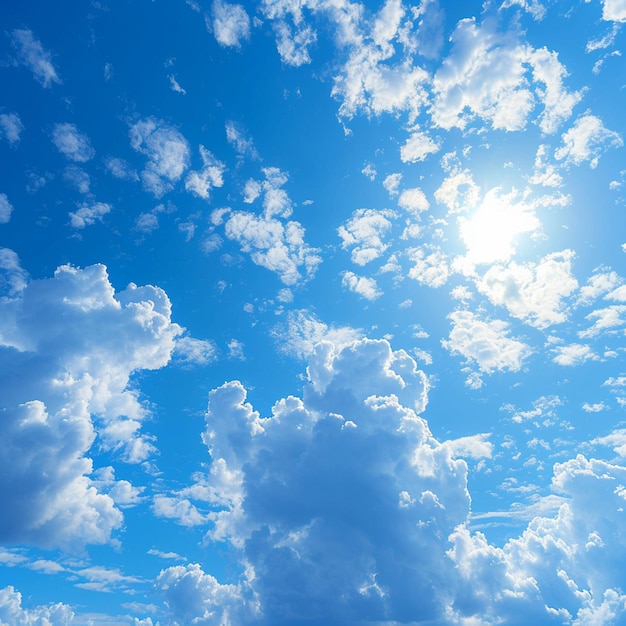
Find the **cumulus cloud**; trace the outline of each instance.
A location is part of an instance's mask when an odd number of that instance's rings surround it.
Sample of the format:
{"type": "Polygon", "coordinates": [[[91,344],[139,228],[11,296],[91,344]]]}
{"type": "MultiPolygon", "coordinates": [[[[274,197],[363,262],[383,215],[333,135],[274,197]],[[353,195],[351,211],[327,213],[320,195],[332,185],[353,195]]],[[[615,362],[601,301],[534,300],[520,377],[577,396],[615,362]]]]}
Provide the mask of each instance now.
{"type": "Polygon", "coordinates": [[[0,193],[0,224],[5,224],[9,222],[11,217],[12,212],[14,207],[9,201],[7,195],[3,193],[0,193]]]}
{"type": "Polygon", "coordinates": [[[167,363],[181,329],[170,321],[171,307],[166,294],[155,287],[130,285],[125,291],[115,293],[103,265],[95,265],[84,269],[67,266],[59,267],[52,278],[30,281],[12,296],[1,300],[0,345],[0,385],[4,417],[0,427],[0,488],[4,504],[0,513],[0,538],[5,542],[16,542],[75,550],[87,543],[105,543],[122,523],[122,516],[110,494],[101,493],[92,477],[93,463],[87,455],[94,442],[108,450],[116,450],[126,462],[144,461],[154,448],[148,438],[139,432],[146,411],[140,402],[138,392],[129,388],[130,373],[142,369],[157,369],[167,363]]]}
{"type": "Polygon", "coordinates": [[[573,250],[566,250],[561,252],[549,254],[537,263],[518,264],[513,262],[507,265],[493,265],[476,283],[478,290],[487,295],[494,304],[505,306],[513,316],[539,328],[544,329],[553,324],[564,322],[567,318],[566,300],[578,287],[578,283],[572,273],[571,262],[574,256],[573,250]]]}
{"type": "Polygon", "coordinates": [[[249,39],[250,33],[250,19],[243,6],[236,4],[230,4],[221,0],[214,0],[212,7],[213,23],[213,32],[218,43],[223,46],[232,47],[240,47],[243,40],[249,39]]]}
{"type": "Polygon", "coordinates": [[[341,33],[340,37],[348,50],[348,59],[334,79],[332,95],[341,100],[339,111],[341,117],[349,119],[358,113],[375,114],[406,112],[410,120],[414,120],[427,100],[426,86],[429,76],[424,69],[414,64],[410,54],[405,54],[398,42],[403,40],[400,33],[411,29],[411,19],[402,3],[397,0],[388,0],[371,19],[364,19],[363,12],[353,6],[345,6],[343,10],[331,12],[329,16],[336,21],[341,33]]]}
{"type": "Polygon", "coordinates": [[[602,14],[603,19],[609,21],[622,22],[626,22],[626,3],[622,0],[602,0],[603,9],[602,14]]]}
{"type": "Polygon", "coordinates": [[[602,153],[609,147],[619,147],[623,146],[623,141],[618,133],[605,128],[599,117],[588,114],[577,119],[572,127],[562,135],[563,145],[555,151],[555,158],[563,161],[565,165],[573,164],[579,165],[588,160],[591,167],[595,169],[602,153]]]}
{"type": "Polygon", "coordinates": [[[434,195],[436,200],[447,207],[451,213],[458,213],[467,211],[477,205],[480,199],[480,190],[478,186],[474,181],[471,173],[468,169],[464,171],[454,171],[443,180],[439,188],[435,191],[434,195]]]}
{"type": "Polygon", "coordinates": [[[407,212],[416,216],[429,208],[429,203],[423,191],[419,188],[410,188],[402,191],[398,200],[398,205],[407,212]]]}
{"type": "Polygon", "coordinates": [[[490,124],[492,128],[513,131],[523,130],[537,104],[543,104],[543,109],[536,119],[543,132],[554,133],[559,125],[570,117],[572,109],[582,96],[578,93],[568,92],[562,84],[566,73],[556,54],[545,49],[536,50],[518,41],[515,35],[497,33],[491,23],[477,24],[474,18],[460,20],[451,38],[453,45],[451,52],[435,75],[433,85],[435,96],[431,111],[434,124],[447,129],[454,127],[464,128],[476,117],[490,124]],[[532,81],[528,75],[528,68],[532,68],[532,81]]]}
{"type": "Polygon", "coordinates": [[[12,146],[16,146],[20,140],[20,136],[24,129],[24,127],[19,116],[15,113],[2,113],[0,116],[0,136],[3,136],[6,141],[12,146]]]}
{"type": "Polygon", "coordinates": [[[111,205],[101,202],[97,202],[92,205],[84,204],[75,212],[70,212],[69,214],[71,226],[74,228],[81,229],[94,224],[97,222],[102,222],[104,216],[108,214],[111,210],[111,205]]]}
{"type": "Polygon", "coordinates": [[[409,271],[409,277],[414,279],[423,284],[436,288],[443,286],[447,282],[450,272],[447,256],[439,249],[431,250],[426,248],[412,248],[407,251],[408,257],[414,264],[409,271]]]}
{"type": "Polygon", "coordinates": [[[310,48],[317,40],[316,32],[307,22],[303,14],[303,4],[292,2],[273,2],[269,0],[264,0],[262,8],[264,14],[267,19],[271,20],[276,37],[277,50],[284,64],[297,67],[311,62],[310,48]]]}
{"type": "Polygon", "coordinates": [[[279,351],[301,358],[308,358],[314,351],[316,345],[323,341],[329,341],[339,349],[344,347],[363,337],[362,331],[346,326],[329,325],[323,322],[308,310],[295,310],[287,312],[287,321],[278,325],[273,329],[272,334],[278,344],[279,351]]]}
{"type": "Polygon", "coordinates": [[[321,261],[319,250],[308,245],[304,240],[305,230],[298,221],[284,221],[291,216],[293,203],[283,188],[289,177],[277,167],[262,168],[266,179],[261,183],[254,181],[248,181],[249,194],[246,199],[250,205],[262,196],[263,212],[260,216],[254,212],[241,211],[227,212],[215,217],[221,222],[223,215],[228,215],[225,225],[225,233],[228,238],[237,241],[244,252],[249,253],[253,262],[278,274],[284,284],[293,285],[303,279],[311,279],[321,261]]]}
{"type": "Polygon", "coordinates": [[[95,155],[95,151],[91,145],[88,137],[77,129],[76,125],[69,123],[59,123],[54,126],[52,134],[52,140],[56,147],[64,156],[73,161],[78,162],[86,162],[92,159],[95,155]]]}
{"type": "Polygon", "coordinates": [[[210,196],[210,189],[213,187],[221,187],[223,184],[223,176],[225,169],[225,165],[214,157],[204,146],[200,145],[199,149],[203,163],[202,169],[197,171],[190,171],[185,180],[185,188],[195,195],[207,201],[210,196]]]}
{"type": "Polygon", "coordinates": [[[413,163],[425,160],[431,154],[436,153],[439,149],[439,144],[434,141],[428,134],[421,131],[416,131],[410,136],[400,150],[400,156],[402,161],[406,163],[413,163]]]}
{"type": "MultiPolygon", "coordinates": [[[[247,400],[246,389],[236,380],[210,391],[203,439],[211,454],[211,466],[197,481],[206,503],[214,506],[207,539],[229,544],[241,563],[240,575],[223,584],[197,564],[165,568],[156,580],[156,588],[163,596],[171,623],[243,623],[261,625],[311,622],[331,624],[412,623],[457,624],[571,624],[620,623],[626,615],[624,562],[626,543],[619,530],[624,524],[626,468],[582,455],[555,465],[547,506],[535,506],[526,530],[496,548],[481,533],[469,531],[470,507],[467,459],[491,458],[494,451],[487,432],[440,443],[431,434],[421,415],[428,402],[428,380],[405,351],[393,351],[388,342],[363,339],[338,350],[330,341],[318,344],[310,357],[303,397],[290,396],[276,401],[269,417],[262,417],[247,400]]],[[[623,445],[623,436],[618,432],[615,438],[594,442],[598,445],[623,445]]]]}
{"type": "Polygon", "coordinates": [[[481,371],[488,373],[498,370],[518,371],[521,367],[525,358],[530,355],[531,351],[530,347],[522,342],[509,336],[508,324],[500,320],[483,321],[470,310],[458,310],[449,315],[453,325],[448,340],[442,341],[442,345],[454,354],[459,354],[469,361],[476,363],[481,371]]]}
{"type": "Polygon", "coordinates": [[[27,29],[16,29],[12,31],[10,36],[13,47],[16,51],[18,62],[31,70],[36,80],[44,87],[49,87],[54,83],[60,84],[61,81],[52,62],[52,56],[50,52],[44,49],[40,41],[36,39],[31,30],[27,29]]]}
{"type": "Polygon", "coordinates": [[[190,149],[187,141],[177,129],[160,120],[153,118],[147,118],[132,125],[130,129],[130,138],[133,149],[147,157],[148,161],[146,167],[141,173],[141,177],[144,188],[158,197],[173,189],[175,183],[182,177],[190,162],[190,149]]]}
{"type": "Polygon", "coordinates": [[[39,606],[29,609],[22,607],[22,594],[10,585],[0,590],[0,624],[30,625],[42,624],[53,626],[68,626],[73,623],[74,614],[70,607],[66,604],[58,603],[47,606],[39,606]]]}
{"type": "Polygon", "coordinates": [[[263,624],[297,622],[306,619],[324,623],[359,623],[371,620],[418,620],[440,616],[448,591],[434,580],[444,580],[452,565],[445,555],[446,535],[466,516],[470,501],[465,488],[466,462],[453,459],[449,447],[438,445],[418,414],[426,407],[428,382],[408,353],[392,350],[386,341],[361,340],[337,352],[331,343],[319,343],[308,367],[308,381],[303,398],[289,397],[275,403],[271,417],[262,420],[246,400],[246,391],[236,380],[211,392],[204,438],[213,460],[209,479],[228,508],[216,513],[212,532],[240,547],[254,577],[245,579],[255,592],[263,624]],[[223,482],[227,468],[232,482],[223,482]],[[367,464],[353,462],[366,456],[367,464]]]}
{"type": "Polygon", "coordinates": [[[579,365],[589,360],[597,360],[598,356],[593,351],[589,345],[585,344],[572,343],[564,346],[558,346],[551,351],[556,355],[553,359],[554,362],[562,366],[574,366],[579,365]]]}
{"type": "Polygon", "coordinates": [[[338,228],[338,233],[342,241],[342,249],[352,249],[351,254],[352,263],[363,266],[381,256],[390,245],[383,240],[392,228],[392,221],[398,214],[388,209],[377,210],[373,209],[357,209],[346,223],[338,228]]]}
{"type": "Polygon", "coordinates": [[[379,288],[375,279],[368,277],[360,276],[350,271],[344,271],[342,277],[342,286],[364,298],[371,301],[378,299],[383,293],[379,288]]]}

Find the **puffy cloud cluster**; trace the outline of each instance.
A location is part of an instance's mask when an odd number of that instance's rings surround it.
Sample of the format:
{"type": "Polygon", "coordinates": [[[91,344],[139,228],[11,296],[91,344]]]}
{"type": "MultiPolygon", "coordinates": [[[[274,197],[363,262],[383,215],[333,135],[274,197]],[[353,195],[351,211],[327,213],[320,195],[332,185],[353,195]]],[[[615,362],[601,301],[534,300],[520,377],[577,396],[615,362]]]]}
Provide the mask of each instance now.
{"type": "MultiPolygon", "coordinates": [[[[276,167],[263,168],[265,180],[260,182],[253,179],[247,182],[244,200],[248,203],[253,203],[262,195],[263,212],[260,216],[256,212],[242,211],[226,212],[225,234],[229,239],[237,241],[244,252],[249,253],[254,263],[277,273],[282,281],[289,286],[295,284],[303,278],[307,279],[313,276],[321,260],[318,249],[310,247],[304,240],[305,230],[299,222],[293,220],[285,221],[292,215],[292,203],[287,193],[282,187],[287,181],[287,175],[276,167]]],[[[222,221],[224,212],[214,212],[214,220],[217,224],[222,221]]]]}
{"type": "Polygon", "coordinates": [[[577,289],[578,283],[571,271],[571,262],[574,254],[570,249],[561,252],[549,254],[537,263],[518,264],[514,262],[507,265],[493,265],[477,283],[479,290],[487,295],[494,304],[505,306],[513,316],[523,320],[532,325],[542,329],[554,324],[563,322],[568,318],[564,300],[577,289]]]}
{"type": "Polygon", "coordinates": [[[595,169],[602,153],[609,147],[619,147],[623,146],[623,140],[617,132],[605,128],[601,119],[591,114],[587,114],[577,119],[571,128],[562,135],[563,145],[555,151],[556,159],[563,160],[566,165],[572,164],[578,165],[589,160],[590,167],[595,169]]]}
{"type": "Polygon", "coordinates": [[[221,187],[223,184],[223,176],[225,169],[225,165],[214,157],[204,146],[200,145],[199,149],[203,163],[202,170],[188,172],[185,182],[185,188],[195,195],[203,199],[208,200],[210,195],[209,192],[212,187],[221,187]]]}
{"type": "Polygon", "coordinates": [[[9,222],[10,220],[13,209],[13,206],[8,199],[7,195],[3,193],[0,193],[0,224],[4,224],[9,222]]]}
{"type": "Polygon", "coordinates": [[[384,238],[392,228],[392,220],[397,217],[397,213],[388,209],[379,210],[369,209],[358,209],[347,222],[338,228],[338,233],[342,240],[342,248],[347,249],[351,248],[351,258],[353,263],[362,266],[380,257],[390,245],[384,242],[384,238]]]}
{"type": "Polygon", "coordinates": [[[167,363],[181,328],[171,322],[171,306],[166,294],[158,288],[132,285],[116,294],[102,264],[81,269],[70,266],[59,267],[52,278],[27,282],[14,253],[3,251],[4,296],[0,299],[0,383],[3,417],[0,427],[0,489],[3,505],[0,515],[0,538],[5,542],[25,542],[46,547],[58,546],[72,550],[86,543],[105,543],[123,519],[111,496],[101,493],[91,475],[94,466],[87,455],[96,438],[103,448],[115,451],[128,462],[144,461],[154,448],[147,437],[139,432],[146,413],[136,391],[129,389],[129,378],[136,369],[158,369],[167,363]]]}
{"type": "Polygon", "coordinates": [[[250,19],[243,6],[236,4],[230,4],[219,0],[215,0],[212,7],[213,19],[213,31],[216,39],[220,45],[228,47],[240,47],[242,40],[247,40],[250,35],[250,19]]]}
{"type": "Polygon", "coordinates": [[[190,149],[187,141],[181,133],[174,127],[160,120],[153,118],[148,118],[136,122],[130,129],[131,148],[147,157],[148,161],[141,175],[144,188],[158,197],[171,190],[176,182],[180,179],[189,165],[190,159],[190,149]]]}
{"type": "Polygon", "coordinates": [[[4,625],[37,626],[35,625],[58,626],[68,626],[73,622],[74,614],[70,607],[64,604],[60,603],[49,606],[41,606],[30,609],[22,608],[22,594],[11,586],[0,589],[0,624],[4,625]]]}
{"type": "Polygon", "coordinates": [[[545,49],[536,49],[518,42],[515,35],[497,33],[491,23],[478,24],[473,17],[460,21],[451,37],[453,49],[435,75],[433,85],[435,97],[431,112],[434,124],[447,129],[454,127],[465,128],[474,117],[482,118],[494,128],[511,131],[522,130],[538,102],[544,106],[537,119],[543,132],[552,133],[571,116],[572,109],[580,100],[582,94],[569,92],[562,83],[567,73],[555,54],[545,49]],[[528,74],[528,68],[532,68],[532,82],[528,74]]]}
{"type": "Polygon", "coordinates": [[[458,310],[449,315],[453,325],[449,338],[441,343],[453,353],[459,354],[469,361],[476,363],[481,371],[488,373],[505,370],[516,371],[520,369],[524,360],[531,352],[529,346],[520,341],[509,336],[508,324],[500,320],[485,321],[469,310],[458,310]]]}
{"type": "Polygon", "coordinates": [[[165,568],[156,580],[172,624],[380,624],[428,623],[452,626],[541,623],[559,625],[621,624],[626,617],[625,574],[622,566],[626,553],[626,541],[620,531],[625,521],[626,467],[580,456],[555,465],[551,488],[560,508],[552,517],[540,512],[521,534],[500,547],[490,544],[483,534],[469,530],[470,506],[465,458],[490,458],[494,451],[487,432],[441,443],[434,439],[420,414],[426,409],[429,383],[412,358],[402,350],[394,352],[386,341],[362,339],[337,350],[331,342],[319,342],[310,358],[303,398],[291,396],[277,401],[266,419],[248,402],[245,388],[235,380],[210,392],[204,439],[212,458],[210,469],[189,491],[202,488],[204,501],[214,505],[208,539],[229,544],[242,563],[239,578],[223,584],[196,563],[165,568]]]}

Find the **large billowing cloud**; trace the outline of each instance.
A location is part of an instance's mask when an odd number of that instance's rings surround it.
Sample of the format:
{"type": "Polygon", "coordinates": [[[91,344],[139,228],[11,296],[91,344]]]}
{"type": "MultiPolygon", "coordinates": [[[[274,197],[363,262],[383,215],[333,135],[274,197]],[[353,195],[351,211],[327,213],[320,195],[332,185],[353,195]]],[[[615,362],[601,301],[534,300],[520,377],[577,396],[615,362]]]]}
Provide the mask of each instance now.
{"type": "Polygon", "coordinates": [[[620,532],[625,522],[626,471],[623,467],[581,456],[555,465],[551,489],[561,506],[554,517],[536,516],[521,535],[498,547],[470,528],[471,513],[467,463],[456,455],[490,457],[493,451],[486,434],[440,443],[432,436],[422,414],[426,408],[429,383],[412,358],[402,350],[394,352],[387,341],[362,339],[337,350],[331,342],[320,342],[310,358],[303,398],[290,396],[275,403],[271,417],[264,418],[250,405],[241,382],[231,381],[210,392],[204,439],[212,458],[209,474],[196,477],[197,484],[186,491],[210,506],[208,540],[230,544],[241,563],[241,577],[223,584],[196,563],[165,568],[156,580],[156,588],[163,594],[170,624],[271,625],[306,624],[435,624],[443,626],[550,624],[558,625],[623,624],[626,617],[625,574],[626,541],[620,532]]]}
{"type": "Polygon", "coordinates": [[[2,270],[9,275],[3,283],[5,294],[0,300],[0,391],[3,418],[0,424],[0,539],[5,542],[24,542],[47,547],[59,546],[72,551],[87,543],[109,542],[111,532],[122,524],[122,516],[110,494],[100,492],[90,476],[94,468],[88,453],[97,436],[99,445],[115,452],[127,462],[142,462],[154,449],[148,438],[138,432],[146,413],[136,391],[129,389],[129,376],[138,369],[157,369],[167,363],[181,329],[170,321],[171,309],[166,293],[152,286],[138,287],[133,284],[116,295],[103,264],[82,269],[70,266],[59,267],[52,278],[27,282],[19,269],[16,255],[4,250],[2,270]]]}

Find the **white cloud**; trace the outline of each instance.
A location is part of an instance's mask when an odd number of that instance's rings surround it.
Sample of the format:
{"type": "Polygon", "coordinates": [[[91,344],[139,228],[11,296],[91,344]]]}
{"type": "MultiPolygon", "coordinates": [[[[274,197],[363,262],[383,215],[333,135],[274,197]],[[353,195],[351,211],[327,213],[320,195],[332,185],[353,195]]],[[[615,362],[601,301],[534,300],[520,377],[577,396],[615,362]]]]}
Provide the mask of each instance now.
{"type": "Polygon", "coordinates": [[[76,212],[70,212],[69,214],[71,226],[74,228],[81,229],[94,224],[97,222],[102,222],[104,215],[107,215],[111,210],[111,205],[101,202],[97,202],[91,205],[83,204],[76,212]]]}
{"type": "Polygon", "coordinates": [[[311,62],[310,48],[317,40],[316,32],[307,22],[303,14],[303,8],[307,8],[305,3],[288,1],[284,2],[275,2],[271,0],[264,0],[262,4],[262,10],[265,17],[271,20],[276,37],[277,49],[283,63],[296,67],[311,62]]]}
{"type": "Polygon", "coordinates": [[[436,249],[429,254],[427,249],[422,248],[412,248],[407,251],[408,257],[415,264],[410,269],[408,275],[419,282],[434,288],[441,287],[446,283],[450,273],[447,256],[440,250],[436,249]]]}
{"type": "Polygon", "coordinates": [[[175,359],[186,365],[205,365],[214,361],[217,357],[217,349],[214,342],[206,340],[197,339],[189,336],[177,338],[174,354],[175,359]]]}
{"type": "Polygon", "coordinates": [[[570,249],[565,251],[549,254],[537,263],[527,263],[520,265],[514,262],[507,265],[493,265],[476,283],[479,291],[487,295],[494,304],[506,307],[512,315],[540,329],[544,329],[551,325],[564,322],[568,314],[564,300],[577,289],[578,284],[571,270],[571,264],[574,254],[570,249]]]}
{"type": "Polygon", "coordinates": [[[258,154],[254,145],[252,138],[246,136],[243,130],[233,121],[227,121],[225,127],[227,140],[232,145],[239,155],[244,156],[248,156],[254,159],[258,159],[258,154]]]}
{"type": "Polygon", "coordinates": [[[623,0],[602,0],[603,10],[602,15],[603,19],[608,21],[625,22],[626,20],[626,2],[623,0]]]}
{"type": "Polygon", "coordinates": [[[63,176],[64,180],[71,185],[82,194],[87,194],[90,190],[91,181],[88,173],[78,166],[71,164],[64,169],[63,176]]]}
{"type": "Polygon", "coordinates": [[[555,151],[555,158],[563,161],[565,165],[573,164],[578,165],[586,161],[590,161],[590,167],[595,169],[602,153],[609,147],[619,147],[623,146],[623,141],[618,133],[605,128],[601,120],[593,115],[587,114],[578,118],[572,127],[562,135],[563,145],[555,151]]]}
{"type": "Polygon", "coordinates": [[[0,116],[0,136],[3,136],[11,146],[16,146],[20,140],[20,136],[24,129],[24,127],[19,116],[15,113],[7,113],[9,114],[2,113],[0,116]]]}
{"type": "Polygon", "coordinates": [[[282,352],[293,355],[299,358],[308,358],[314,351],[316,345],[323,341],[328,341],[334,344],[339,350],[355,341],[363,338],[363,331],[346,326],[328,325],[320,320],[312,313],[306,310],[288,311],[286,323],[277,325],[271,333],[278,344],[278,349],[282,352]]]}
{"type": "Polygon", "coordinates": [[[165,601],[172,624],[236,624],[251,623],[258,613],[258,608],[253,598],[247,597],[245,586],[230,584],[221,584],[212,576],[204,572],[198,564],[190,564],[171,567],[161,571],[155,582],[156,589],[161,593],[165,601]]]}
{"type": "Polygon", "coordinates": [[[500,10],[514,6],[518,6],[531,14],[534,19],[541,20],[546,16],[546,7],[542,4],[541,0],[504,0],[500,8],[500,10]]]}
{"type": "Polygon", "coordinates": [[[486,458],[491,458],[493,451],[493,444],[488,440],[492,433],[480,433],[482,434],[473,435],[445,441],[442,445],[446,446],[450,449],[452,457],[477,459],[486,458]]]}
{"type": "Polygon", "coordinates": [[[138,181],[139,177],[136,171],[132,168],[128,162],[121,158],[109,157],[105,160],[105,168],[116,178],[123,180],[138,181]]]}
{"type": "Polygon", "coordinates": [[[545,144],[541,144],[538,149],[536,154],[533,173],[529,180],[530,184],[541,185],[549,187],[560,187],[562,183],[562,177],[558,172],[558,166],[550,160],[548,156],[548,146],[545,144]]]}
{"type": "Polygon", "coordinates": [[[597,413],[608,409],[609,408],[604,402],[594,403],[590,403],[584,402],[582,408],[585,412],[592,413],[597,413]]]}
{"type": "Polygon", "coordinates": [[[598,358],[589,345],[573,343],[563,346],[558,346],[551,351],[556,355],[553,359],[554,362],[562,366],[574,366],[579,365],[589,360],[597,360],[598,358]]]}
{"type": "Polygon", "coordinates": [[[168,76],[168,77],[172,91],[179,93],[183,95],[186,95],[186,90],[182,87],[181,87],[176,78],[175,75],[172,74],[168,76]]]}
{"type": "Polygon", "coordinates": [[[78,131],[76,125],[69,123],[56,123],[52,133],[52,140],[58,150],[69,159],[78,162],[86,162],[92,159],[95,155],[95,151],[91,145],[88,137],[84,134],[78,131]]]}
{"type": "Polygon", "coordinates": [[[250,36],[250,19],[243,6],[238,4],[230,4],[221,0],[214,0],[212,7],[213,21],[213,31],[216,39],[220,45],[230,47],[240,47],[243,40],[248,40],[250,36]]]}
{"type": "Polygon", "coordinates": [[[19,257],[13,250],[6,248],[0,248],[0,295],[12,297],[17,295],[24,290],[28,282],[28,273],[20,266],[19,257]]]}
{"type": "Polygon", "coordinates": [[[304,242],[305,230],[298,221],[280,221],[289,217],[292,212],[292,202],[287,193],[282,187],[288,181],[288,176],[277,167],[267,167],[262,170],[266,179],[261,183],[252,180],[247,183],[244,192],[246,202],[253,203],[262,195],[263,199],[263,212],[261,216],[255,212],[237,211],[232,212],[224,210],[214,216],[221,221],[223,215],[228,215],[225,225],[225,233],[228,238],[237,241],[244,252],[249,253],[253,262],[272,271],[276,272],[285,284],[292,285],[303,279],[310,279],[314,274],[321,260],[318,249],[311,247],[304,242]]]}
{"type": "Polygon", "coordinates": [[[405,8],[399,0],[388,0],[371,20],[364,20],[362,12],[357,6],[344,6],[341,10],[329,11],[329,16],[336,21],[349,56],[338,75],[334,77],[332,95],[342,100],[339,111],[340,117],[350,119],[359,112],[378,115],[385,113],[407,112],[411,121],[416,117],[427,99],[425,86],[428,80],[428,72],[414,64],[409,54],[401,54],[394,41],[401,41],[401,30],[409,25],[410,17],[405,16],[405,8]]]}
{"type": "Polygon", "coordinates": [[[477,205],[480,199],[480,190],[474,181],[471,172],[466,171],[454,171],[447,177],[443,181],[434,194],[436,200],[447,207],[451,213],[465,212],[477,205]]]}
{"type": "MultiPolygon", "coordinates": [[[[606,271],[603,267],[589,278],[586,285],[580,288],[578,303],[586,305],[590,304],[599,297],[610,292],[614,293],[622,281],[621,277],[614,271],[606,271]]],[[[606,298],[613,299],[609,295],[605,295],[606,298]]]]}
{"type": "Polygon", "coordinates": [[[148,162],[141,175],[144,188],[158,197],[173,189],[174,185],[183,175],[189,165],[190,157],[189,145],[184,137],[176,128],[154,118],[147,118],[132,125],[130,129],[130,138],[133,149],[147,157],[148,162]]]}
{"type": "Polygon", "coordinates": [[[214,157],[204,146],[200,145],[199,149],[203,163],[202,169],[197,171],[190,171],[187,176],[185,182],[185,188],[195,195],[205,200],[209,199],[209,192],[212,187],[221,187],[223,184],[223,176],[225,169],[225,165],[214,157]]]}
{"type": "Polygon", "coordinates": [[[70,607],[66,604],[60,603],[52,604],[48,606],[39,606],[29,609],[22,607],[22,594],[10,585],[0,589],[0,624],[9,624],[29,626],[31,625],[70,626],[73,622],[74,618],[74,614],[70,607]]]}
{"type": "Polygon", "coordinates": [[[406,163],[414,163],[420,161],[424,161],[429,155],[437,152],[440,148],[439,144],[434,141],[428,134],[420,131],[415,131],[407,140],[400,150],[400,156],[402,161],[406,163]]]}
{"type": "Polygon", "coordinates": [[[238,211],[232,213],[225,224],[225,233],[228,238],[237,241],[244,252],[249,253],[253,262],[276,273],[285,284],[292,285],[303,279],[302,270],[305,279],[312,278],[321,260],[317,249],[309,247],[304,241],[305,230],[298,222],[290,221],[284,224],[276,218],[260,216],[248,212],[238,211]]]}
{"type": "Polygon", "coordinates": [[[570,117],[573,106],[580,100],[581,94],[566,91],[562,83],[566,73],[555,54],[545,49],[534,50],[528,45],[517,42],[515,35],[509,33],[501,34],[496,32],[492,23],[477,24],[474,18],[460,20],[451,38],[453,45],[451,52],[435,75],[433,85],[435,97],[431,112],[435,124],[446,129],[454,127],[464,128],[476,117],[482,118],[495,129],[518,131],[524,129],[537,104],[543,104],[543,110],[537,118],[543,132],[552,133],[564,121],[570,117]],[[528,74],[528,69],[532,67],[532,82],[528,74]]]}
{"type": "Polygon", "coordinates": [[[102,449],[117,450],[122,459],[132,462],[144,461],[153,449],[149,439],[138,431],[147,412],[140,402],[137,391],[129,388],[130,374],[141,369],[158,369],[167,363],[181,328],[170,322],[171,306],[165,293],[154,287],[138,287],[132,284],[125,290],[116,294],[102,264],[81,269],[67,266],[58,267],[53,278],[31,281],[14,297],[1,300],[0,330],[2,359],[5,364],[0,382],[4,418],[0,426],[0,489],[5,496],[0,515],[0,536],[4,542],[14,542],[75,550],[87,543],[106,543],[122,522],[122,517],[111,496],[100,492],[92,478],[93,462],[87,455],[96,438],[102,449]]]}
{"type": "Polygon", "coordinates": [[[417,217],[422,212],[428,210],[430,205],[423,191],[419,188],[412,188],[403,190],[398,199],[398,206],[417,217]]]}
{"type": "MultiPolygon", "coordinates": [[[[308,366],[308,381],[302,399],[291,396],[275,403],[270,418],[262,419],[246,400],[246,390],[236,380],[210,392],[205,438],[214,468],[206,479],[216,487],[212,497],[221,504],[209,536],[226,540],[239,550],[248,572],[238,586],[251,589],[265,624],[281,623],[288,611],[290,623],[314,619],[317,623],[369,623],[373,617],[382,623],[432,620],[445,624],[444,610],[454,593],[448,585],[435,582],[454,578],[454,566],[445,554],[448,534],[469,514],[469,496],[466,489],[466,462],[452,458],[450,446],[437,444],[419,414],[426,406],[428,386],[426,376],[417,369],[415,361],[404,351],[393,352],[386,341],[361,340],[337,352],[331,343],[320,343],[308,366]],[[227,467],[233,484],[217,480],[227,467]],[[233,488],[238,487],[240,496],[232,499],[233,488]]],[[[181,618],[187,623],[204,614],[209,600],[181,618]]],[[[217,581],[209,580],[211,593],[196,595],[211,598],[219,587],[217,581]]],[[[192,606],[194,596],[180,605],[192,606]]]]}
{"type": "Polygon", "coordinates": [[[402,177],[402,173],[394,173],[387,175],[383,182],[383,186],[388,192],[390,197],[398,196],[398,190],[402,177]]]}
{"type": "Polygon", "coordinates": [[[453,326],[448,340],[443,340],[442,345],[454,354],[459,354],[469,361],[477,364],[481,371],[491,374],[494,370],[503,371],[518,371],[521,367],[525,358],[532,352],[529,346],[516,339],[509,337],[508,324],[500,320],[484,321],[478,318],[473,312],[458,310],[449,315],[453,326]]]}
{"type": "Polygon", "coordinates": [[[40,41],[35,38],[31,30],[27,29],[14,29],[11,34],[11,42],[17,54],[18,62],[31,70],[36,80],[44,87],[49,87],[54,83],[60,84],[61,81],[52,62],[52,57],[49,51],[45,50],[40,41]]]}
{"type": "Polygon", "coordinates": [[[382,241],[392,228],[391,220],[397,217],[396,213],[388,209],[379,210],[369,209],[357,209],[346,223],[338,228],[338,233],[342,240],[342,249],[352,249],[351,256],[352,262],[358,265],[363,266],[381,256],[390,245],[382,241]]]}
{"type": "Polygon", "coordinates": [[[358,275],[350,271],[345,271],[342,276],[342,286],[368,300],[372,301],[377,299],[382,295],[382,291],[378,287],[377,283],[375,279],[358,275]]]}
{"type": "Polygon", "coordinates": [[[591,327],[577,334],[582,339],[594,337],[603,332],[610,331],[625,324],[626,322],[622,317],[626,311],[626,305],[615,305],[593,311],[584,318],[589,321],[596,320],[591,327]]]}
{"type": "Polygon", "coordinates": [[[11,217],[12,212],[14,207],[9,201],[7,195],[3,193],[0,193],[0,224],[5,224],[9,222],[11,217]]]}
{"type": "Polygon", "coordinates": [[[148,234],[154,231],[159,227],[159,223],[157,215],[153,213],[141,213],[137,218],[135,224],[135,229],[140,232],[148,234]]]}

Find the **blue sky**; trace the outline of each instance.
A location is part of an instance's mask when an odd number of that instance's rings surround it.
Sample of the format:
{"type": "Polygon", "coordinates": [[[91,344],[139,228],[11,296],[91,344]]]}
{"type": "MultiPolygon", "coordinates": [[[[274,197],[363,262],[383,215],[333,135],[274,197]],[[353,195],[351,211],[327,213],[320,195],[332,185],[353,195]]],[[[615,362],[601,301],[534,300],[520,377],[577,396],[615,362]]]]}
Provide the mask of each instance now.
{"type": "Polygon", "coordinates": [[[500,0],[496,2],[281,0],[236,4],[220,1],[47,3],[27,0],[2,7],[0,43],[0,404],[0,625],[353,625],[626,624],[626,368],[624,362],[626,314],[623,24],[626,20],[624,0],[500,0]]]}

